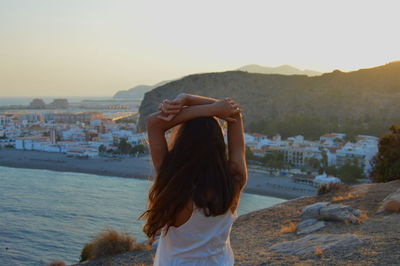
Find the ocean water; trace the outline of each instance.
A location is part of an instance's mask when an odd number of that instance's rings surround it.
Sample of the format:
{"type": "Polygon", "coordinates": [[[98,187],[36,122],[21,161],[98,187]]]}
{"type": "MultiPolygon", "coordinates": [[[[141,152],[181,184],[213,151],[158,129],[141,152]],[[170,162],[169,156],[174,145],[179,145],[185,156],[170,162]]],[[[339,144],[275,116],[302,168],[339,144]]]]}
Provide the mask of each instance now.
{"type": "MultiPolygon", "coordinates": [[[[95,234],[105,229],[110,228],[128,232],[139,241],[147,239],[142,232],[142,222],[137,219],[145,208],[147,192],[151,184],[151,181],[75,173],[59,172],[41,170],[0,167],[0,265],[43,265],[52,260],[61,260],[69,264],[78,262],[81,249],[95,234]]],[[[243,193],[238,210],[239,215],[259,209],[268,207],[286,201],[281,199],[243,193]]]]}
{"type": "Polygon", "coordinates": [[[83,100],[110,100],[113,98],[111,97],[0,97],[0,106],[19,105],[29,105],[31,101],[35,98],[39,98],[43,99],[45,103],[49,103],[53,101],[56,98],[64,98],[68,99],[69,103],[79,103],[83,100]]]}

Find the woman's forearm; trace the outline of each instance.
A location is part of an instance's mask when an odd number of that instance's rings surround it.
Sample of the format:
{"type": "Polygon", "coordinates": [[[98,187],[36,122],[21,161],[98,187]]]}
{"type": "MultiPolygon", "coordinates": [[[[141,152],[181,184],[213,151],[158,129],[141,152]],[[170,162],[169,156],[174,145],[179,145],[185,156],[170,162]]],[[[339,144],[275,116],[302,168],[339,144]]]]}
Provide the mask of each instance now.
{"type": "Polygon", "coordinates": [[[200,117],[214,116],[218,115],[218,108],[219,107],[212,103],[210,104],[199,104],[191,106],[185,108],[179,113],[170,121],[165,121],[159,117],[165,115],[161,112],[157,112],[152,114],[148,117],[148,130],[153,127],[156,127],[164,131],[166,131],[175,126],[188,120],[200,117]]]}
{"type": "Polygon", "coordinates": [[[185,94],[185,105],[187,106],[198,105],[211,104],[217,101],[217,99],[208,97],[201,96],[197,95],[185,94]]]}

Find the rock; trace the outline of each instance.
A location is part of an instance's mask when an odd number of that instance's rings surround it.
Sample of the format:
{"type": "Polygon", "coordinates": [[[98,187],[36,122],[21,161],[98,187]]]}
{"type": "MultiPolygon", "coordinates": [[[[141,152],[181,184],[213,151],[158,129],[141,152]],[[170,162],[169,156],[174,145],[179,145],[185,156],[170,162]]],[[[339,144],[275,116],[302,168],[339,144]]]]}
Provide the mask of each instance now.
{"type": "Polygon", "coordinates": [[[400,189],[398,189],[398,190],[390,194],[383,200],[381,205],[378,211],[379,212],[385,211],[390,212],[400,212],[400,189]]]}
{"type": "Polygon", "coordinates": [[[319,220],[311,218],[312,219],[308,219],[304,220],[297,225],[297,229],[300,230],[304,229],[305,228],[313,225],[319,221],[319,220]]]}
{"type": "Polygon", "coordinates": [[[332,204],[328,202],[320,202],[305,207],[302,211],[301,215],[302,219],[309,219],[311,218],[320,220],[335,221],[341,221],[345,222],[347,221],[353,223],[357,223],[357,218],[360,214],[360,211],[352,208],[353,207],[341,204],[332,204]]]}
{"type": "Polygon", "coordinates": [[[308,219],[303,221],[297,225],[297,233],[298,235],[302,234],[306,234],[314,232],[326,226],[326,222],[324,221],[320,221],[316,219],[308,219]]]}
{"type": "Polygon", "coordinates": [[[303,220],[306,219],[318,219],[319,215],[320,217],[320,212],[321,208],[328,206],[331,203],[327,202],[320,202],[304,207],[301,213],[301,217],[303,220]]]}
{"type": "Polygon", "coordinates": [[[287,253],[293,255],[314,254],[316,249],[318,248],[324,252],[342,248],[353,248],[362,245],[364,242],[356,236],[352,234],[312,234],[299,239],[294,241],[288,241],[276,244],[270,247],[268,251],[282,253],[287,253]]]}
{"type": "Polygon", "coordinates": [[[321,219],[325,220],[338,221],[349,221],[352,223],[357,223],[356,213],[357,214],[359,215],[359,212],[354,212],[354,210],[351,206],[347,206],[342,204],[331,204],[327,206],[322,208],[321,207],[320,214],[321,219]]]}

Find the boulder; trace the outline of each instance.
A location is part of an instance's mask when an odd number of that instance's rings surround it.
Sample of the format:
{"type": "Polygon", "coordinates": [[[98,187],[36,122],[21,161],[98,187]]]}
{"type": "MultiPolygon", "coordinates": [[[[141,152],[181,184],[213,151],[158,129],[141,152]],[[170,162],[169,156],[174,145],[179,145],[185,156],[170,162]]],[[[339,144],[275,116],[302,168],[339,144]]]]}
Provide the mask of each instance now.
{"type": "Polygon", "coordinates": [[[325,221],[321,221],[316,219],[306,219],[298,224],[297,227],[297,233],[298,235],[302,234],[306,234],[314,232],[326,226],[327,223],[325,221]]]}
{"type": "Polygon", "coordinates": [[[383,200],[381,205],[378,211],[380,212],[384,211],[391,212],[400,212],[400,189],[398,189],[398,190],[390,194],[383,200]]]}
{"type": "Polygon", "coordinates": [[[314,254],[318,248],[321,252],[336,250],[334,249],[347,248],[345,249],[357,247],[364,243],[360,238],[352,234],[311,234],[297,240],[292,241],[288,241],[276,244],[270,247],[269,251],[273,252],[282,253],[287,253],[293,255],[314,254]]]}
{"type": "Polygon", "coordinates": [[[301,217],[303,220],[310,219],[314,219],[330,221],[341,221],[345,222],[347,221],[353,223],[357,223],[357,216],[360,216],[360,211],[349,206],[341,204],[334,204],[327,202],[321,202],[306,206],[301,213],[301,217]]]}
{"type": "Polygon", "coordinates": [[[301,217],[303,220],[308,219],[318,219],[318,218],[320,215],[320,210],[324,207],[328,206],[331,203],[327,202],[317,202],[319,203],[312,204],[305,207],[303,209],[301,213],[301,217]]]}

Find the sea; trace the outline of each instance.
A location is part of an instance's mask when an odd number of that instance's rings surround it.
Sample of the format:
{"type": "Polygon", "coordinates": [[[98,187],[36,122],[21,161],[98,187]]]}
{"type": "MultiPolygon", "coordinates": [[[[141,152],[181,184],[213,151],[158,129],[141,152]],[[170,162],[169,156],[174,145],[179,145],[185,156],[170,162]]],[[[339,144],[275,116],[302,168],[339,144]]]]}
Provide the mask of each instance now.
{"type": "MultiPolygon", "coordinates": [[[[0,265],[43,265],[54,260],[61,260],[68,264],[77,263],[83,246],[92,239],[95,235],[103,230],[112,229],[122,232],[127,232],[139,242],[147,240],[142,231],[143,221],[137,219],[145,209],[148,190],[152,181],[86,174],[43,170],[0,167],[0,265]]],[[[243,193],[237,213],[240,215],[281,203],[286,200],[276,198],[243,193]]]]}
{"type": "Polygon", "coordinates": [[[88,100],[112,100],[112,97],[94,97],[90,96],[86,97],[49,97],[45,96],[47,97],[0,97],[0,106],[22,105],[29,105],[31,101],[35,98],[39,98],[43,99],[45,103],[49,103],[53,101],[56,98],[63,98],[67,99],[69,103],[80,103],[81,101],[88,100]]]}

